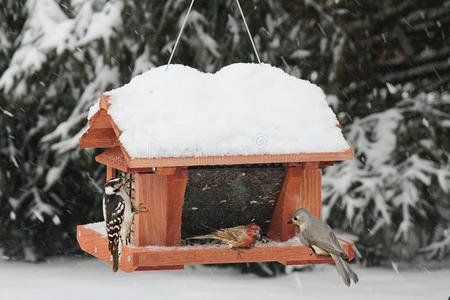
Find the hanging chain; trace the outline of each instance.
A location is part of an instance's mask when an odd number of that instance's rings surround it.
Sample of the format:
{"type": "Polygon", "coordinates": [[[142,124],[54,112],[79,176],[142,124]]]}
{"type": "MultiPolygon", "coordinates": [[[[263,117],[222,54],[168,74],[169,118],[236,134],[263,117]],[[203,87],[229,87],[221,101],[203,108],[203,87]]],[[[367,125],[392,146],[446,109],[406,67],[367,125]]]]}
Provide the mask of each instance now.
{"type": "Polygon", "coordinates": [[[236,0],[236,2],[243,20],[245,26],[250,40],[254,50],[256,57],[258,61],[258,63],[261,63],[257,50],[255,45],[251,34],[249,29],[245,18],[241,7],[240,4],[239,0],[236,0]]]}
{"type": "MultiPolygon", "coordinates": [[[[189,15],[195,0],[192,0],[189,7],[186,15],[179,33],[176,40],[175,44],[171,52],[171,54],[168,62],[166,66],[166,72],[171,62],[177,47],[185,26],[189,15]]],[[[241,15],[246,29],[250,40],[257,59],[258,63],[261,63],[261,61],[258,54],[257,49],[254,42],[248,26],[243,12],[240,4],[239,0],[235,0],[241,15]]]]}

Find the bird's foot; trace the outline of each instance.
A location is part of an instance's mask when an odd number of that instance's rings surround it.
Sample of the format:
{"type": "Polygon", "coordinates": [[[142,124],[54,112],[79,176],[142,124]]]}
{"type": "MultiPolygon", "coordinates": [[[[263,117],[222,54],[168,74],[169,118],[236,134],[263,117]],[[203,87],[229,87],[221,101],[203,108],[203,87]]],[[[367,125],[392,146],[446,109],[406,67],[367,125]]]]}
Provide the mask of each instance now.
{"type": "Polygon", "coordinates": [[[267,243],[271,241],[272,240],[265,236],[260,236],[259,241],[261,241],[263,243],[267,243]]]}
{"type": "Polygon", "coordinates": [[[241,252],[242,254],[242,250],[238,248],[231,248],[236,251],[238,259],[242,259],[241,252]]]}

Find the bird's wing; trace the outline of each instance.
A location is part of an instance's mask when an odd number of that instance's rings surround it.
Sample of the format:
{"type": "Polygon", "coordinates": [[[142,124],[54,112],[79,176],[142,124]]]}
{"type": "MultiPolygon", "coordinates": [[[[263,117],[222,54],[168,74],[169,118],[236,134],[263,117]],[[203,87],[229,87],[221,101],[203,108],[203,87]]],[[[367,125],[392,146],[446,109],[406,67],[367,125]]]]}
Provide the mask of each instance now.
{"type": "Polygon", "coordinates": [[[243,226],[237,226],[237,227],[221,229],[209,234],[198,236],[190,238],[188,239],[217,239],[222,241],[231,240],[238,240],[239,236],[240,236],[239,232],[244,230],[246,228],[243,226]]]}
{"type": "Polygon", "coordinates": [[[348,260],[348,256],[346,255],[344,250],[342,246],[338,240],[334,232],[332,231],[330,231],[330,240],[336,250],[338,255],[340,255],[343,259],[348,260]]]}
{"type": "Polygon", "coordinates": [[[118,239],[120,231],[120,227],[124,217],[124,213],[125,207],[123,204],[122,198],[118,195],[111,195],[106,198],[105,204],[106,208],[104,212],[105,216],[106,228],[109,241],[109,249],[111,253],[115,253],[118,249],[118,239]]]}
{"type": "Polygon", "coordinates": [[[113,219],[123,217],[124,209],[125,209],[124,205],[120,205],[123,201],[122,197],[118,195],[114,194],[115,195],[110,195],[105,202],[106,207],[105,212],[105,221],[107,222],[113,220],[113,219]]]}
{"type": "Polygon", "coordinates": [[[244,235],[246,238],[246,227],[244,226],[235,226],[237,227],[228,228],[221,230],[217,231],[218,235],[222,237],[224,239],[232,241],[239,241],[244,235]]]}
{"type": "Polygon", "coordinates": [[[247,230],[246,226],[238,226],[230,228],[220,229],[215,232],[210,234],[193,237],[188,239],[215,239],[219,240],[223,243],[233,248],[240,247],[244,240],[248,238],[247,230]]]}
{"type": "Polygon", "coordinates": [[[305,230],[302,233],[303,237],[306,239],[309,244],[314,245],[330,253],[333,253],[340,256],[345,259],[348,259],[343,249],[332,230],[326,223],[320,220],[316,220],[319,222],[315,222],[305,230]]]}

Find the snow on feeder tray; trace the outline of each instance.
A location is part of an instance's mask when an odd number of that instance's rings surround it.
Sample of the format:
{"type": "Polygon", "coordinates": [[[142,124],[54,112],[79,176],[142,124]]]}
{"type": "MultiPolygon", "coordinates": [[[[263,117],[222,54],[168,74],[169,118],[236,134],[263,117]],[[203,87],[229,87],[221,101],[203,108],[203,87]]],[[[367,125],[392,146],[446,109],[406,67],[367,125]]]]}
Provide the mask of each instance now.
{"type": "MultiPolygon", "coordinates": [[[[213,74],[200,72],[189,67],[178,65],[164,66],[152,69],[132,79],[128,84],[103,94],[98,102],[89,111],[89,127],[80,140],[80,148],[110,148],[96,157],[96,161],[106,165],[108,179],[121,175],[132,178],[134,204],[144,204],[149,211],[135,215],[131,246],[124,246],[119,268],[124,271],[182,269],[185,264],[206,264],[275,261],[286,265],[332,263],[331,258],[311,255],[308,247],[295,240],[296,227],[286,223],[297,208],[305,207],[320,219],[321,212],[321,168],[332,165],[334,161],[353,159],[353,151],[345,141],[335,115],[327,104],[322,90],[314,84],[291,76],[279,69],[265,64],[232,64],[213,74]],[[259,243],[237,256],[235,251],[220,245],[182,245],[182,238],[207,233],[211,227],[220,228],[252,223],[257,223],[272,241],[268,243],[259,243]]],[[[83,250],[111,264],[103,222],[77,226],[78,243],[83,250]]],[[[350,259],[354,258],[353,244],[342,241],[343,247],[350,259]]]]}

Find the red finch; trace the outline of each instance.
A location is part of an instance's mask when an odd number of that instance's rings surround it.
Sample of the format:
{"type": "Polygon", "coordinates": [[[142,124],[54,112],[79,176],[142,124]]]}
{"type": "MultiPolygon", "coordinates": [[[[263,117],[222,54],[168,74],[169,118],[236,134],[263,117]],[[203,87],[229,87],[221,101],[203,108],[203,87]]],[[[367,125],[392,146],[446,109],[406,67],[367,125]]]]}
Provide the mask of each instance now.
{"type": "Polygon", "coordinates": [[[218,230],[210,234],[203,235],[190,238],[188,239],[213,239],[220,240],[222,243],[227,245],[231,248],[248,248],[252,247],[260,236],[260,226],[253,224],[248,225],[244,225],[228,228],[218,230]]]}

